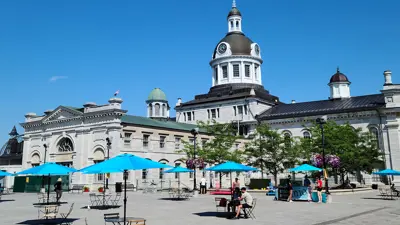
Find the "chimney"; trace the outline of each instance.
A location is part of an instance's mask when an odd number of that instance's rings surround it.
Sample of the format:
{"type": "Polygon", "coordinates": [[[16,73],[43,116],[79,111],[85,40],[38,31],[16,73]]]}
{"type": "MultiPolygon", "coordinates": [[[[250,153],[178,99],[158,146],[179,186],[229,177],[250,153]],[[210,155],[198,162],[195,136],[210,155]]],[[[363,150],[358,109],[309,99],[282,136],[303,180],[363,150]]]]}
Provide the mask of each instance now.
{"type": "Polygon", "coordinates": [[[31,113],[33,112],[25,114],[25,119],[26,117],[25,122],[28,122],[32,119],[37,117],[36,113],[31,113]]]}
{"type": "Polygon", "coordinates": [[[392,74],[390,70],[385,70],[383,74],[384,74],[385,81],[384,85],[392,85],[392,79],[391,74],[392,74]]]}
{"type": "Polygon", "coordinates": [[[180,106],[182,103],[182,99],[180,98],[178,98],[176,105],[176,106],[180,106]]]}
{"type": "Polygon", "coordinates": [[[293,100],[292,99],[291,104],[295,104],[296,102],[297,101],[293,100]]]}

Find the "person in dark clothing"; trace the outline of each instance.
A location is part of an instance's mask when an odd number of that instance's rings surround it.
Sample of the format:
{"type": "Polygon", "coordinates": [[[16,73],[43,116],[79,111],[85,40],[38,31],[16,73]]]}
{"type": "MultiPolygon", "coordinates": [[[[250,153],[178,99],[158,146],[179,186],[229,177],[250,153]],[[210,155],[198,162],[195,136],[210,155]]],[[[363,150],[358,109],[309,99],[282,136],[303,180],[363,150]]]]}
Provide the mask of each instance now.
{"type": "Polygon", "coordinates": [[[311,202],[312,198],[312,191],[311,182],[307,175],[305,175],[304,184],[305,187],[307,187],[308,195],[308,201],[311,202]]]}
{"type": "Polygon", "coordinates": [[[291,177],[289,174],[287,181],[287,188],[289,192],[289,195],[287,200],[288,202],[292,202],[293,187],[291,179],[291,177]]]}
{"type": "Polygon", "coordinates": [[[240,206],[240,202],[239,198],[241,197],[241,193],[242,194],[240,189],[238,188],[240,187],[236,187],[234,190],[233,195],[233,200],[229,202],[228,207],[228,212],[230,212],[230,209],[234,207],[236,208],[239,204],[240,206]]]}
{"type": "Polygon", "coordinates": [[[56,200],[58,203],[62,195],[62,180],[63,179],[59,178],[58,179],[54,186],[55,189],[54,189],[56,193],[56,200]]]}

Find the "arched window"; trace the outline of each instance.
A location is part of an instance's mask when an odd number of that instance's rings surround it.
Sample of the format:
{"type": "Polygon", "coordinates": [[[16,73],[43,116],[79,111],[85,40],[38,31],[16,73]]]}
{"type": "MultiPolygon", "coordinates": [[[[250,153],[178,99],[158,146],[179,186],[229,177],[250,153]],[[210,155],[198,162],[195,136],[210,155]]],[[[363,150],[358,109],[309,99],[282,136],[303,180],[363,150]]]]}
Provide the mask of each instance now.
{"type": "Polygon", "coordinates": [[[150,104],[148,105],[149,111],[149,116],[152,117],[153,115],[153,109],[152,104],[150,104]]]}
{"type": "Polygon", "coordinates": [[[312,138],[311,137],[311,135],[309,131],[304,131],[303,134],[303,138],[308,139],[312,138]]]}
{"type": "MultiPolygon", "coordinates": [[[[159,171],[159,179],[162,180],[164,179],[164,168],[160,168],[159,171]]],[[[159,163],[166,164],[168,164],[168,161],[164,159],[163,159],[159,161],[159,163]]]]}
{"type": "Polygon", "coordinates": [[[162,116],[165,116],[165,109],[166,107],[164,103],[162,106],[162,116]]]}
{"type": "Polygon", "coordinates": [[[370,127],[370,132],[372,136],[372,141],[374,141],[379,149],[379,132],[377,128],[376,127],[372,127],[371,129],[370,127]]]}
{"type": "Polygon", "coordinates": [[[68,138],[62,138],[59,142],[58,147],[58,151],[61,152],[73,152],[74,150],[72,141],[68,138]]]}
{"type": "Polygon", "coordinates": [[[236,21],[236,27],[239,28],[239,21],[236,21]]]}
{"type": "Polygon", "coordinates": [[[156,103],[155,106],[155,116],[160,116],[160,104],[156,103]]]}
{"type": "Polygon", "coordinates": [[[31,166],[34,167],[39,166],[40,164],[40,157],[38,153],[34,153],[31,157],[31,166]]]}

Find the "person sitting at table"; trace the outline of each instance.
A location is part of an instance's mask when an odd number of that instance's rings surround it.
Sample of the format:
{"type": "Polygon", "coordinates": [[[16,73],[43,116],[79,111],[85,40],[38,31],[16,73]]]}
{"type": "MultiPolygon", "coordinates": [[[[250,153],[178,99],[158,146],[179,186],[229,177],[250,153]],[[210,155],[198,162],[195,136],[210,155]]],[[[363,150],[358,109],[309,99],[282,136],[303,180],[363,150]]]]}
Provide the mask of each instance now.
{"type": "Polygon", "coordinates": [[[234,207],[236,208],[239,204],[240,206],[240,202],[239,198],[240,198],[242,193],[241,192],[239,188],[237,186],[234,190],[233,194],[233,198],[228,204],[228,212],[230,212],[230,210],[233,206],[234,207]]]}
{"type": "MultiPolygon", "coordinates": [[[[242,208],[252,208],[253,198],[248,192],[247,192],[245,187],[241,188],[241,197],[239,197],[240,202],[241,201],[244,201],[244,203],[240,203],[237,207],[237,211],[235,217],[231,218],[234,219],[239,219],[240,212],[242,208]]],[[[245,213],[245,218],[249,217],[246,214],[245,213]]]]}

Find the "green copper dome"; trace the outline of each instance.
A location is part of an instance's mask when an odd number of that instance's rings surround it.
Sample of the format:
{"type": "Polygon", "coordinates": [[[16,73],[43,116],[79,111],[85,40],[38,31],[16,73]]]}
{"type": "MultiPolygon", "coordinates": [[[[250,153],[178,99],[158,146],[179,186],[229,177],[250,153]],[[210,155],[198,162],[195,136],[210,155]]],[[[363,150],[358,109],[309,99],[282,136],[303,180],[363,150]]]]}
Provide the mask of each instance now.
{"type": "Polygon", "coordinates": [[[149,95],[147,100],[150,101],[167,101],[167,98],[164,92],[159,88],[156,88],[152,90],[149,95]]]}

